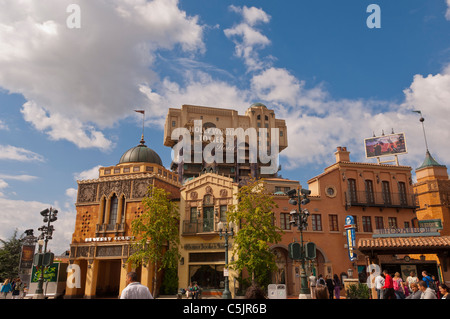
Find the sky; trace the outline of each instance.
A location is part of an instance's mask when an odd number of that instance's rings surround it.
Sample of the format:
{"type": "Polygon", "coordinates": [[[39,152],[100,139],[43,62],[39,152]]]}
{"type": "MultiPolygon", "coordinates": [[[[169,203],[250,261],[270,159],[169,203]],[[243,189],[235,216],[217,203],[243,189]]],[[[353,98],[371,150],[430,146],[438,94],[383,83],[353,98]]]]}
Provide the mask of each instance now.
{"type": "Polygon", "coordinates": [[[0,238],[9,239],[16,228],[19,234],[30,228],[37,230],[43,223],[39,211],[51,207],[59,210],[53,238],[48,247],[58,255],[69,248],[75,224],[77,180],[98,178],[98,167],[116,165],[122,154],[139,143],[142,130],[142,115],[133,110],[145,110],[145,143],[159,154],[168,169],[171,162],[171,150],[163,145],[163,126],[168,109],[188,104],[235,109],[242,115],[252,103],[261,102],[286,121],[289,146],[280,155],[282,177],[300,181],[307,188],[307,181],[335,162],[334,153],[337,146],[347,146],[352,161],[376,162],[365,157],[364,138],[395,132],[405,134],[408,153],[399,156],[399,164],[418,168],[424,159],[426,148],[419,114],[411,111],[420,110],[423,116],[429,150],[440,164],[450,164],[450,0],[281,0],[235,1],[225,0],[0,0],[0,219],[0,238]]]}

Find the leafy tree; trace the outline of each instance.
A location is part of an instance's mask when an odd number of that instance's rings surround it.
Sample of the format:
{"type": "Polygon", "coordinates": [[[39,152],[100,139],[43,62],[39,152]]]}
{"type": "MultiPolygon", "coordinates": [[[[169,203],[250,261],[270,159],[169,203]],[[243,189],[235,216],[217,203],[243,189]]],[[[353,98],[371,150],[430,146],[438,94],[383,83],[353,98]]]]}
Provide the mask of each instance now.
{"type": "Polygon", "coordinates": [[[18,238],[18,231],[16,228],[13,235],[7,240],[0,239],[2,246],[0,249],[0,278],[4,279],[17,277],[19,271],[19,267],[20,257],[22,246],[22,236],[18,238]]]}
{"type": "MultiPolygon", "coordinates": [[[[155,267],[154,281],[156,284],[157,273],[163,269],[172,269],[177,267],[178,261],[180,256],[178,251],[179,241],[179,213],[176,203],[170,199],[170,194],[163,189],[152,186],[150,186],[147,195],[142,202],[144,206],[143,214],[132,222],[132,231],[137,240],[133,246],[134,253],[129,257],[129,261],[136,265],[148,262],[153,263],[155,267]]],[[[155,284],[153,287],[153,295],[157,294],[155,284]]]]}
{"type": "Polygon", "coordinates": [[[281,240],[281,234],[282,230],[273,224],[273,208],[277,206],[273,199],[265,190],[265,184],[263,180],[252,180],[246,185],[241,187],[238,192],[237,197],[238,204],[232,205],[227,213],[227,220],[236,224],[240,224],[239,230],[235,235],[233,253],[238,257],[229,266],[241,273],[245,268],[251,276],[252,283],[258,282],[260,285],[265,284],[267,274],[276,270],[275,255],[271,252],[269,244],[277,242],[281,240]]]}

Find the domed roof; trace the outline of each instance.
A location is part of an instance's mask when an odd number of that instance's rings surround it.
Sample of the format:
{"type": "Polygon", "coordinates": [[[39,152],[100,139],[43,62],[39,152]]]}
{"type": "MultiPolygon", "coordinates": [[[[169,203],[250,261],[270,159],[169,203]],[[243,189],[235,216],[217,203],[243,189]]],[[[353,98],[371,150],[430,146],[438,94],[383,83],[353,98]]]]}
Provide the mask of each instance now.
{"type": "Polygon", "coordinates": [[[261,107],[267,108],[264,104],[257,102],[258,103],[254,103],[249,107],[256,107],[263,106],[261,107]]]}
{"type": "Polygon", "coordinates": [[[153,150],[145,145],[145,142],[142,137],[139,145],[128,150],[122,155],[120,159],[119,164],[139,162],[153,163],[158,165],[163,166],[162,162],[158,154],[153,150]]]}

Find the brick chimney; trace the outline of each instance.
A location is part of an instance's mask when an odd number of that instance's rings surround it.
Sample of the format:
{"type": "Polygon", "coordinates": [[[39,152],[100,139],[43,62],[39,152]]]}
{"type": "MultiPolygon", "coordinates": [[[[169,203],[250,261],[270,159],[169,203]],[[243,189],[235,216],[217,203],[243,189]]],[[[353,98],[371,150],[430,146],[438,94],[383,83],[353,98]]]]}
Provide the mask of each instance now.
{"type": "Polygon", "coordinates": [[[346,147],[343,147],[339,146],[338,148],[337,146],[337,150],[335,153],[336,159],[336,163],[341,162],[350,162],[350,155],[349,157],[350,152],[349,151],[348,152],[346,147]]]}

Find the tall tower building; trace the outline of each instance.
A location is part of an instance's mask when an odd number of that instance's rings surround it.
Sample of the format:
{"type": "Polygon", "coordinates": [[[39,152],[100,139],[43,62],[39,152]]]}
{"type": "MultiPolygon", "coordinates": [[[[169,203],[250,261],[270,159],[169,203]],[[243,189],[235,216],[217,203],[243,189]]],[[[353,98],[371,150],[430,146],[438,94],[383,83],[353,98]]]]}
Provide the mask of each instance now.
{"type": "Polygon", "coordinates": [[[236,182],[241,182],[249,177],[276,177],[279,169],[278,158],[278,153],[288,146],[287,137],[287,128],[284,120],[276,118],[274,111],[267,108],[264,104],[254,103],[246,111],[244,115],[239,115],[236,110],[210,107],[187,105],[182,105],[181,109],[170,108],[166,118],[164,136],[164,145],[173,148],[175,156],[181,154],[182,160],[172,162],[171,169],[176,170],[183,181],[197,176],[201,173],[211,172],[230,177],[236,182]],[[180,154],[176,146],[181,140],[179,134],[180,130],[184,132],[188,131],[190,140],[190,151],[185,146],[180,154]],[[244,138],[240,139],[236,133],[244,132],[244,138]],[[211,151],[211,142],[215,142],[217,146],[211,151]],[[272,148],[273,142],[277,142],[277,149],[272,148]],[[208,132],[215,132],[215,135],[208,135],[208,132]],[[215,158],[208,160],[208,154],[215,158]],[[190,156],[185,156],[188,151],[190,156]]]}

